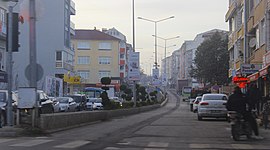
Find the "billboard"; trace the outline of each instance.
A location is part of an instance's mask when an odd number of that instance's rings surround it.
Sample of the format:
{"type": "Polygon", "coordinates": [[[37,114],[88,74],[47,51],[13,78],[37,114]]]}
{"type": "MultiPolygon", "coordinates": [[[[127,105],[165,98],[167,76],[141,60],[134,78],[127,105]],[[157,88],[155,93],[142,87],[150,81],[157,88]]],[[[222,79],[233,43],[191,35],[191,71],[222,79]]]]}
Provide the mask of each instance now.
{"type": "Polygon", "coordinates": [[[49,94],[48,95],[48,96],[55,97],[59,97],[63,96],[63,81],[62,79],[50,76],[46,76],[46,82],[45,93],[49,94]]]}
{"type": "Polygon", "coordinates": [[[152,68],[152,85],[157,86],[161,85],[161,82],[159,78],[159,69],[158,68],[154,68],[153,70],[152,68]]]}
{"type": "Polygon", "coordinates": [[[138,52],[131,52],[129,53],[128,72],[128,80],[131,81],[139,81],[140,79],[140,73],[139,58],[140,53],[138,52]]]}

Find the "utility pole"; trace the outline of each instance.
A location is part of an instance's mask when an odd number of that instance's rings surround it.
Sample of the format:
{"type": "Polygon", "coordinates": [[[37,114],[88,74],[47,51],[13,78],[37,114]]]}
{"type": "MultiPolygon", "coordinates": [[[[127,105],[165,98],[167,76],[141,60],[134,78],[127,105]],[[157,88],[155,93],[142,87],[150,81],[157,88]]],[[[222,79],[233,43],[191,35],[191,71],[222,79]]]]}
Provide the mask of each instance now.
{"type": "MultiPolygon", "coordinates": [[[[37,89],[37,67],[36,56],[37,58],[36,49],[36,15],[35,4],[35,0],[29,0],[29,12],[30,16],[29,29],[29,40],[30,50],[29,54],[30,62],[30,75],[29,86],[33,88],[37,89]]],[[[37,98],[36,101],[35,107],[32,111],[32,127],[34,127],[36,126],[36,122],[38,114],[37,102],[37,98]]]]}
{"type": "MultiPolygon", "coordinates": [[[[133,50],[135,53],[135,5],[134,7],[135,3],[134,5],[134,0],[132,0],[132,5],[133,19],[133,50]]],[[[133,81],[133,95],[134,107],[136,107],[136,81],[133,81]]]]}
{"type": "Polygon", "coordinates": [[[7,125],[9,126],[13,126],[13,122],[12,105],[12,86],[13,82],[12,75],[12,45],[13,41],[12,40],[12,34],[13,16],[13,6],[10,5],[12,4],[9,4],[8,9],[8,54],[7,63],[8,81],[8,95],[7,112],[7,125]]]}

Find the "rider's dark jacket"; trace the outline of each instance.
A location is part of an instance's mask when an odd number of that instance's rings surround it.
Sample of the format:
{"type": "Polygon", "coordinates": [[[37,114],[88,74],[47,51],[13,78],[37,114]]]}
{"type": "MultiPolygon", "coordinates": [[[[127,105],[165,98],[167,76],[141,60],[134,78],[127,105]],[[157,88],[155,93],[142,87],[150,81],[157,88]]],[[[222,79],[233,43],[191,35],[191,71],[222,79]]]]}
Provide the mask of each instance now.
{"type": "Polygon", "coordinates": [[[246,112],[247,101],[244,95],[241,91],[236,91],[238,92],[234,92],[231,96],[230,94],[228,101],[226,105],[227,110],[230,111],[235,111],[242,114],[246,112]]]}

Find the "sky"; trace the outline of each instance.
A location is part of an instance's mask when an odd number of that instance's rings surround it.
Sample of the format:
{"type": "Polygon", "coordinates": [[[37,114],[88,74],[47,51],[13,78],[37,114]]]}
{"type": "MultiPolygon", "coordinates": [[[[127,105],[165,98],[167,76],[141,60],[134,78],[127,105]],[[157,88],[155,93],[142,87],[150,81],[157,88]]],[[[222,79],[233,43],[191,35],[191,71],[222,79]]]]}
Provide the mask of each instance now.
{"type": "MultiPolygon", "coordinates": [[[[185,40],[193,40],[197,34],[214,29],[228,30],[228,24],[225,20],[225,15],[228,9],[229,0],[135,0],[135,45],[136,51],[140,52],[140,64],[145,73],[150,74],[150,71],[155,61],[155,38],[151,35],[155,35],[155,27],[153,22],[142,20],[136,18],[140,17],[156,21],[173,16],[176,17],[175,18],[157,23],[157,36],[164,38],[170,38],[180,36],[180,38],[169,40],[167,42],[167,51],[166,56],[170,56],[173,51],[179,49],[185,40]]],[[[93,29],[95,28],[100,29],[105,28],[109,29],[114,27],[126,36],[128,43],[133,44],[133,38],[132,5],[132,0],[73,0],[75,3],[76,15],[72,16],[72,20],[75,24],[75,29],[93,29]]],[[[157,53],[158,63],[161,64],[161,61],[164,57],[164,48],[159,46],[164,46],[164,40],[158,39],[157,45],[158,45],[157,53]]]]}

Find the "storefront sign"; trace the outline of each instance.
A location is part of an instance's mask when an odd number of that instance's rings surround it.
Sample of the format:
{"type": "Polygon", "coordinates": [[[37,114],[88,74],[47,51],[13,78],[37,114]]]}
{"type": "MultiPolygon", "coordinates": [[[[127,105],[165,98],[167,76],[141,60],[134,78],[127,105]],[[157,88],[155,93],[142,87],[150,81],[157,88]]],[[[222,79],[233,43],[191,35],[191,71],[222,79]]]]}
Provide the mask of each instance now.
{"type": "Polygon", "coordinates": [[[64,82],[66,82],[70,84],[80,84],[81,81],[81,77],[79,76],[72,76],[69,74],[64,74],[64,82]]]}
{"type": "Polygon", "coordinates": [[[249,81],[248,78],[244,77],[234,77],[233,79],[233,83],[247,83],[249,81]]]}
{"type": "Polygon", "coordinates": [[[241,67],[241,73],[247,75],[247,74],[251,74],[255,73],[259,71],[260,68],[261,70],[261,65],[259,64],[242,64],[241,67]]]}

